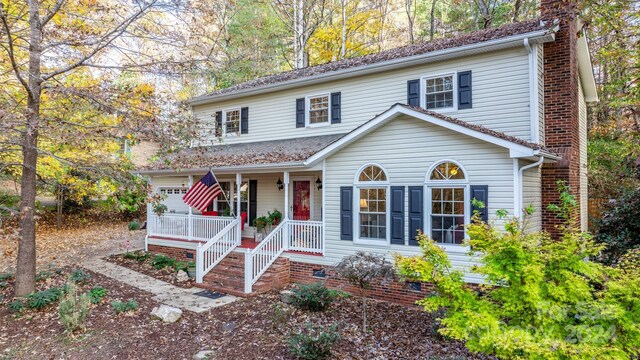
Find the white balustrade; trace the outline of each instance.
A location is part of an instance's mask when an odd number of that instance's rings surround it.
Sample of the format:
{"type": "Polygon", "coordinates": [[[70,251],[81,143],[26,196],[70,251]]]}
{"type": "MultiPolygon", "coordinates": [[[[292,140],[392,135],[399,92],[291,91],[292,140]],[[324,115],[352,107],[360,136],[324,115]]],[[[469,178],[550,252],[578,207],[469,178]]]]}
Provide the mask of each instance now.
{"type": "Polygon", "coordinates": [[[205,275],[223,259],[235,248],[240,244],[240,240],[237,235],[240,224],[238,219],[234,219],[216,235],[205,244],[198,244],[196,255],[196,283],[202,283],[205,275]]]}
{"type": "Polygon", "coordinates": [[[309,221],[287,220],[288,227],[289,241],[288,250],[294,251],[323,254],[323,223],[320,221],[309,221]]]}
{"type": "Polygon", "coordinates": [[[282,254],[286,247],[285,231],[287,227],[287,220],[277,226],[257,247],[252,250],[248,248],[245,254],[245,293],[251,293],[253,284],[262,276],[276,259],[282,254]]]}
{"type": "Polygon", "coordinates": [[[191,231],[189,231],[190,224],[189,215],[177,214],[164,214],[160,216],[153,214],[148,214],[148,234],[151,236],[163,237],[187,240],[193,240],[208,241],[219,233],[236,218],[230,217],[193,215],[191,215],[191,231]]]}

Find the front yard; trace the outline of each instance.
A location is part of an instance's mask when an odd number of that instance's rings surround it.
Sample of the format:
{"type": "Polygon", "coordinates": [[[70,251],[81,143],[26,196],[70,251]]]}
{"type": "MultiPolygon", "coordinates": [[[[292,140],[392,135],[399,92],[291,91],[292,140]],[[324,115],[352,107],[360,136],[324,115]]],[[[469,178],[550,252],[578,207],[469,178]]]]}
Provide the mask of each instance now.
{"type": "MultiPolygon", "coordinates": [[[[361,301],[356,298],[339,298],[325,312],[308,312],[280,302],[279,294],[273,293],[246,300],[242,300],[199,314],[186,311],[178,322],[171,324],[151,319],[150,312],[158,303],[151,299],[151,294],[120,283],[95,273],[84,271],[90,276],[79,284],[80,292],[87,292],[98,286],[107,290],[107,295],[98,304],[93,304],[84,324],[85,329],[67,336],[59,320],[57,303],[53,303],[41,310],[25,309],[21,312],[9,312],[12,279],[7,280],[0,293],[0,358],[5,359],[136,359],[189,359],[201,350],[212,350],[216,359],[288,359],[292,357],[288,349],[289,334],[305,329],[308,323],[326,329],[336,325],[341,338],[332,348],[332,358],[343,359],[435,359],[486,358],[467,352],[462,343],[445,339],[436,333],[436,323],[433,316],[415,308],[408,308],[388,303],[371,301],[369,308],[369,332],[364,336],[361,331],[361,301]],[[111,302],[136,300],[137,309],[117,314],[111,302]]],[[[68,267],[40,275],[39,290],[63,286],[69,275],[74,273],[75,268],[68,267]]]]}

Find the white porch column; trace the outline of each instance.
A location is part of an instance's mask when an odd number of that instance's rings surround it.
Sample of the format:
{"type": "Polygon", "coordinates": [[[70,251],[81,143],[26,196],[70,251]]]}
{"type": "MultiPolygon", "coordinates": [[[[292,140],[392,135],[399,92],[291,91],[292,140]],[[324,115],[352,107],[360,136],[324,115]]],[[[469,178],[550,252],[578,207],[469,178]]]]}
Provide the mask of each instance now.
{"type": "Polygon", "coordinates": [[[239,246],[241,243],[242,237],[242,233],[241,202],[241,193],[242,173],[236,173],[236,194],[237,198],[236,203],[236,209],[235,213],[238,220],[237,243],[239,246]]]}
{"type": "MultiPolygon", "coordinates": [[[[188,240],[190,241],[192,240],[193,232],[193,223],[192,212],[192,208],[190,205],[188,208],[188,240]]],[[[188,178],[188,186],[189,190],[192,187],[193,183],[193,175],[189,175],[188,178]]]]}
{"type": "Polygon", "coordinates": [[[284,189],[285,193],[284,198],[284,217],[287,221],[290,218],[289,215],[289,173],[288,171],[284,171],[284,189]]]}
{"type": "Polygon", "coordinates": [[[322,190],[321,188],[322,194],[322,202],[321,215],[322,227],[321,232],[322,254],[325,255],[326,221],[325,223],[326,215],[326,190],[325,192],[326,186],[326,158],[322,164],[322,190]]]}

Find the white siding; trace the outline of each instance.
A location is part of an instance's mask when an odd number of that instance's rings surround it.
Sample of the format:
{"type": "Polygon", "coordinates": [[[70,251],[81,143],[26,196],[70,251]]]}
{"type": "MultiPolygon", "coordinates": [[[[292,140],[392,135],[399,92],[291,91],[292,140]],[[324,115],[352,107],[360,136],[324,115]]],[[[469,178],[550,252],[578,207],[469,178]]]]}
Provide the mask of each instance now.
{"type": "MultiPolygon", "coordinates": [[[[326,239],[326,254],[323,258],[297,255],[288,255],[295,260],[331,265],[336,263],[342,258],[361,250],[381,253],[390,256],[395,252],[410,255],[418,254],[419,248],[414,246],[388,245],[371,246],[355,244],[351,241],[340,240],[339,187],[352,185],[357,171],[363,164],[370,162],[378,163],[386,169],[391,185],[419,186],[424,184],[426,173],[431,165],[443,159],[457,160],[466,170],[471,185],[489,185],[488,211],[493,216],[498,209],[513,209],[513,163],[508,154],[507,150],[407,116],[396,119],[339,152],[326,160],[326,179],[324,184],[326,191],[326,239]]],[[[473,263],[466,253],[468,249],[458,246],[450,246],[447,250],[454,265],[465,269],[473,263]]],[[[477,282],[480,278],[468,276],[467,281],[477,282]]],[[[408,228],[405,220],[405,237],[408,237],[408,228]]]]}
{"type": "Polygon", "coordinates": [[[540,143],[543,144],[545,143],[545,132],[544,109],[544,53],[543,46],[539,45],[537,48],[537,63],[538,69],[537,73],[538,79],[538,107],[539,135],[540,143]]]}
{"type": "MultiPolygon", "coordinates": [[[[527,221],[527,230],[532,231],[538,231],[542,230],[542,214],[541,173],[540,168],[537,166],[523,171],[522,185],[523,197],[523,208],[533,205],[535,209],[534,214],[528,217],[525,221],[527,221]]],[[[528,164],[521,164],[521,167],[528,164]]]]}
{"type": "Polygon", "coordinates": [[[588,228],[588,188],[587,165],[587,111],[584,94],[581,81],[579,81],[579,128],[580,150],[580,203],[581,229],[585,232],[588,228]]]}
{"type": "MultiPolygon", "coordinates": [[[[223,138],[224,143],[250,142],[340,133],[346,133],[384,111],[396,103],[407,103],[407,80],[417,79],[425,75],[468,70],[472,70],[473,83],[473,108],[450,112],[446,114],[528,140],[530,139],[529,83],[528,56],[524,47],[397,70],[390,71],[316,85],[252,96],[193,107],[194,114],[211,128],[214,124],[215,111],[246,106],[249,106],[249,134],[223,138]],[[342,123],[329,126],[311,128],[295,128],[295,100],[309,95],[341,91],[342,97],[342,123]]],[[[206,139],[210,142],[215,138],[209,135],[206,139]]]]}

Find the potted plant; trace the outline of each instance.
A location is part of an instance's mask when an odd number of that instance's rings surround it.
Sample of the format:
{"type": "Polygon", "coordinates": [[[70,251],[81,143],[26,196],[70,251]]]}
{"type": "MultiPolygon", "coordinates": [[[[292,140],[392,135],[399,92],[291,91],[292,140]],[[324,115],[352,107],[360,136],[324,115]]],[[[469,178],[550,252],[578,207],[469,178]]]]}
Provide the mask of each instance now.
{"type": "Polygon", "coordinates": [[[272,225],[275,226],[276,226],[281,222],[282,218],[282,214],[279,210],[275,209],[274,208],[273,212],[268,212],[268,217],[270,220],[272,225]]]}
{"type": "Polygon", "coordinates": [[[256,241],[261,241],[268,232],[266,231],[271,225],[271,220],[269,217],[265,216],[260,216],[262,217],[258,217],[254,220],[253,224],[256,229],[256,235],[255,237],[256,241]]]}
{"type": "Polygon", "coordinates": [[[186,272],[190,278],[195,278],[196,276],[196,263],[192,261],[190,261],[187,266],[186,272]]]}

